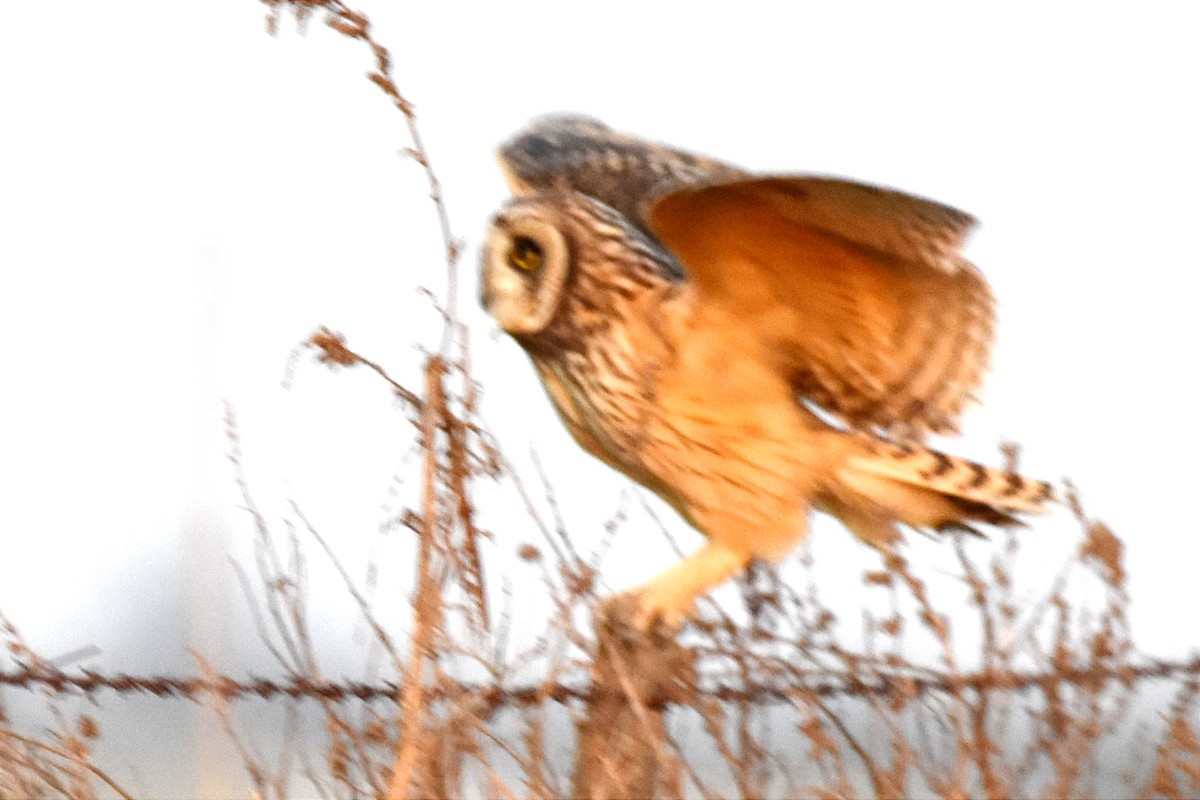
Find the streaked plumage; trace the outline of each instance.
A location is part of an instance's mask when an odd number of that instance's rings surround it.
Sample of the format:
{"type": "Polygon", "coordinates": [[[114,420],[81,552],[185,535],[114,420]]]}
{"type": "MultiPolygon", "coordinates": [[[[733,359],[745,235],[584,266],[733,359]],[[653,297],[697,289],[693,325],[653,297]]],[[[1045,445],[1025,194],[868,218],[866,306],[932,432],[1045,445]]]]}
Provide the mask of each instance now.
{"type": "Polygon", "coordinates": [[[936,529],[978,522],[1009,525],[1017,512],[1037,511],[1053,496],[1049,485],[928,450],[917,443],[928,432],[952,432],[986,369],[994,321],[992,296],[982,276],[958,251],[974,220],[953,208],[893,191],[830,178],[755,176],[727,165],[620,134],[590,119],[552,116],[535,122],[502,147],[498,158],[516,198],[497,215],[483,253],[483,305],[526,350],[569,431],[587,451],[660,495],[710,539],[700,551],[642,589],[646,619],[678,624],[697,597],[757,556],[779,560],[804,536],[812,507],[836,515],[857,535],[877,547],[889,547],[898,537],[896,523],[936,529]]]}

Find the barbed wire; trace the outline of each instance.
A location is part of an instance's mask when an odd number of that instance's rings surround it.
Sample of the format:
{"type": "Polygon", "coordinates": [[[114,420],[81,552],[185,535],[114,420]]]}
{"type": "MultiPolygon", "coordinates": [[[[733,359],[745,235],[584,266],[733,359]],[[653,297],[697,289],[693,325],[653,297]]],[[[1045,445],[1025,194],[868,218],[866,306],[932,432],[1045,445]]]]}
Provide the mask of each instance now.
{"type": "MultiPolygon", "coordinates": [[[[1186,661],[1149,660],[1140,664],[1111,667],[1062,668],[1053,672],[990,670],[938,676],[882,675],[870,680],[849,673],[831,680],[827,671],[815,682],[733,685],[721,684],[697,690],[697,695],[726,702],[786,702],[797,695],[838,696],[915,696],[927,693],[996,690],[1018,691],[1064,684],[1096,688],[1111,680],[1128,686],[1149,679],[1200,680],[1200,654],[1186,661]]],[[[120,695],[146,694],[161,698],[198,700],[205,696],[217,696],[227,700],[252,699],[321,699],[334,702],[396,700],[402,686],[394,682],[319,681],[297,676],[284,679],[215,677],[137,676],[124,673],[108,674],[88,670],[72,673],[37,667],[0,672],[0,686],[46,690],[58,694],[78,693],[90,695],[109,690],[120,695]]],[[[508,688],[492,684],[445,682],[427,689],[426,698],[433,701],[467,697],[489,708],[538,706],[548,700],[560,703],[595,700],[595,689],[559,683],[508,688]]]]}

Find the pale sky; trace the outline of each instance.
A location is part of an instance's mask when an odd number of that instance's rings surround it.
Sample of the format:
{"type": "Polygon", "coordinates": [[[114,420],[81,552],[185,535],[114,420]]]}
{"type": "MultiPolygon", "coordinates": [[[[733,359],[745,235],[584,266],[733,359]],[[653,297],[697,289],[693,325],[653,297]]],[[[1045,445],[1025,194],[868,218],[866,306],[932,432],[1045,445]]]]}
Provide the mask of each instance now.
{"type": "MultiPolygon", "coordinates": [[[[195,3],[16,3],[0,24],[0,322],[5,348],[0,430],[0,606],[48,656],[93,643],[105,654],[95,664],[121,670],[189,669],[188,645],[221,656],[252,642],[225,556],[247,554],[251,535],[226,458],[222,401],[238,412],[251,488],[267,516],[281,517],[295,498],[360,576],[367,556],[403,553],[399,532],[380,537],[379,524],[398,507],[392,487],[411,429],[383,386],[365,372],[332,374],[302,358],[290,389],[281,388],[291,348],[321,323],[346,333],[352,345],[417,388],[418,344],[437,324],[419,287],[443,292],[441,247],[420,169],[398,153],[408,143],[401,118],[365,78],[369,56],[314,20],[304,36],[286,18],[276,39],[264,33],[264,6],[249,0],[195,3]]],[[[394,56],[400,89],[414,103],[464,254],[461,305],[485,393],[484,412],[517,462],[538,449],[585,544],[596,541],[626,483],[578,451],[560,429],[524,357],[475,304],[476,245],[505,193],[491,152],[530,117],[554,110],[588,113],[617,127],[764,171],[829,173],[902,188],[966,209],[982,221],[967,251],[991,280],[1000,303],[999,340],[983,402],[948,451],[995,462],[1000,438],[1021,442],[1026,472],[1077,483],[1089,508],[1126,540],[1138,641],[1153,654],[1182,655],[1200,642],[1189,610],[1200,605],[1200,525],[1191,509],[1196,490],[1196,272],[1200,269],[1196,14],[1191,4],[724,3],[718,13],[699,3],[380,3],[364,7],[394,56]]],[[[628,526],[609,557],[608,585],[627,589],[672,563],[668,550],[648,556],[628,526]]],[[[873,557],[831,523],[815,530],[817,565],[855,584],[873,557]]],[[[1074,541],[1064,511],[1026,532],[1045,551],[1048,576],[1074,541]]],[[[497,543],[492,569],[521,581],[509,553],[532,534],[526,524],[497,543]]],[[[333,582],[318,612],[335,628],[354,613],[333,582]]],[[[917,550],[950,566],[949,548],[922,541],[917,550]]],[[[673,521],[687,550],[700,540],[673,521]]]]}

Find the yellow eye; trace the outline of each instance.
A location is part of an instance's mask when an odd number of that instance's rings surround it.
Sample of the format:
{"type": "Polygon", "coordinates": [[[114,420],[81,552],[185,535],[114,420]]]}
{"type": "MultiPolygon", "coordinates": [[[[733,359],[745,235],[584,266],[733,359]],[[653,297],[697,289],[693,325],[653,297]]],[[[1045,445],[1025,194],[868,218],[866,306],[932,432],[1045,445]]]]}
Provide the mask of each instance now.
{"type": "Polygon", "coordinates": [[[544,260],[544,254],[542,248],[532,239],[526,236],[516,236],[507,255],[508,264],[514,268],[527,272],[534,272],[542,267],[544,260]]]}

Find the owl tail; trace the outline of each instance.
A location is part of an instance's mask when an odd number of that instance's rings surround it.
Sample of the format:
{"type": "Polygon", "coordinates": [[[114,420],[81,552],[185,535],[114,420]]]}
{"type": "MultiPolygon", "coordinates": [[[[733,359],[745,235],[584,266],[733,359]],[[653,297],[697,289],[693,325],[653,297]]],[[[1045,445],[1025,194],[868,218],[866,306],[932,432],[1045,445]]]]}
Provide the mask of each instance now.
{"type": "Polygon", "coordinates": [[[836,473],[837,484],[822,507],[842,520],[860,539],[883,549],[899,538],[897,522],[921,529],[944,530],[954,528],[972,530],[972,522],[1006,526],[1022,524],[1016,514],[1041,512],[1056,498],[1051,484],[925,448],[859,440],[836,473]]]}

